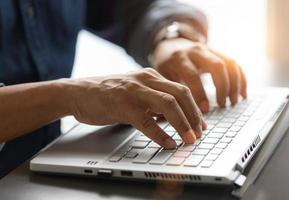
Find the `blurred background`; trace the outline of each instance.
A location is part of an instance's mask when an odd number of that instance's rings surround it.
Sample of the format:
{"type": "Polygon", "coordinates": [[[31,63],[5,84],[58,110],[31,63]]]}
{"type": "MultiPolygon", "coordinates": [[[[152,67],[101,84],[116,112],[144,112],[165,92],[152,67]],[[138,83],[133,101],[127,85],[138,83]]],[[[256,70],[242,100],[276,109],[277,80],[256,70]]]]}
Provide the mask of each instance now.
{"type": "MultiPolygon", "coordinates": [[[[209,46],[235,59],[243,68],[247,76],[250,90],[254,90],[260,86],[266,85],[283,86],[289,86],[289,0],[178,0],[180,1],[199,8],[207,15],[209,23],[209,46]]],[[[80,32],[77,43],[76,56],[72,77],[86,77],[98,75],[105,75],[113,73],[123,73],[141,68],[132,58],[127,55],[123,49],[104,40],[84,30],[80,32]]],[[[63,123],[63,132],[70,128],[70,123],[63,123]]],[[[210,83],[208,89],[214,89],[210,83]]]]}
{"type": "Polygon", "coordinates": [[[244,69],[248,77],[250,84],[256,86],[267,84],[289,86],[289,9],[289,0],[179,0],[182,2],[193,5],[204,11],[208,18],[209,24],[209,45],[213,48],[222,52],[234,58],[244,69]]]}
{"type": "MultiPolygon", "coordinates": [[[[289,0],[178,0],[180,1],[199,8],[207,15],[209,23],[209,45],[213,48],[235,59],[243,67],[249,81],[250,88],[261,86],[265,84],[284,86],[289,86],[289,0]]],[[[140,68],[122,49],[101,39],[86,31],[82,31],[79,35],[73,77],[82,77],[95,75],[105,75],[109,72],[122,73],[140,68]],[[97,67],[97,74],[95,65],[103,67],[97,67]],[[96,54],[101,56],[95,56],[96,54]]]]}

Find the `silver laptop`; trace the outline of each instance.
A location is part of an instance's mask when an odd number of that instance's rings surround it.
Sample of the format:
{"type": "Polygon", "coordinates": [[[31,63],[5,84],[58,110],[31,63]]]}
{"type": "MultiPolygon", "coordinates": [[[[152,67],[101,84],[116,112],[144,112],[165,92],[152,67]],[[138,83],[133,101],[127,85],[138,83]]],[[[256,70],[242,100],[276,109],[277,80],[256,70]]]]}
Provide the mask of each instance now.
{"type": "MultiPolygon", "coordinates": [[[[266,88],[249,95],[248,99],[242,101],[234,107],[228,106],[224,109],[213,108],[211,112],[204,116],[209,128],[203,132],[203,136],[193,145],[186,145],[172,126],[166,122],[159,122],[160,126],[178,143],[178,149],[168,150],[162,148],[139,131],[127,126],[115,126],[99,127],[80,124],[75,127],[37,155],[30,163],[31,170],[36,172],[86,176],[91,177],[98,177],[139,180],[169,180],[193,183],[226,184],[231,184],[244,181],[242,173],[259,148],[283,113],[287,109],[289,89],[283,88],[266,88]]],[[[284,122],[282,126],[289,126],[284,122]]]]}

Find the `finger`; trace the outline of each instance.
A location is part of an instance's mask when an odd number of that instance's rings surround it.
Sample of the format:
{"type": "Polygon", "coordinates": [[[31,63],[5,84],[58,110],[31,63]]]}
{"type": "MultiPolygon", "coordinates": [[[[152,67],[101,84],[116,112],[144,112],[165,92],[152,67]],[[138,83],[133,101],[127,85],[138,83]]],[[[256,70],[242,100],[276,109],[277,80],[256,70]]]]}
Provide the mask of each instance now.
{"type": "Polygon", "coordinates": [[[230,88],[228,74],[225,63],[222,60],[207,49],[203,48],[199,49],[193,49],[189,52],[190,58],[197,67],[197,68],[202,70],[203,71],[208,72],[211,74],[215,87],[216,87],[217,99],[218,104],[222,107],[224,107],[226,103],[226,97],[228,96],[229,92],[229,86],[230,88]]]}
{"type": "Polygon", "coordinates": [[[228,70],[230,85],[230,89],[229,94],[232,105],[236,104],[238,102],[238,98],[241,90],[241,75],[240,68],[235,62],[235,61],[220,53],[215,51],[211,50],[214,54],[220,57],[226,64],[228,70]]]}
{"type": "Polygon", "coordinates": [[[145,113],[145,111],[141,110],[137,111],[135,111],[132,118],[133,122],[132,123],[133,126],[142,132],[148,137],[161,146],[167,149],[171,149],[176,148],[176,142],[159,127],[156,122],[149,114],[145,113]]]}
{"type": "Polygon", "coordinates": [[[155,90],[150,88],[146,88],[142,93],[139,93],[139,97],[141,101],[145,102],[148,107],[154,112],[158,113],[162,113],[166,119],[177,131],[180,135],[184,142],[190,144],[194,143],[196,139],[196,135],[186,117],[180,106],[174,96],[170,95],[170,94],[155,90]]]}
{"type": "Polygon", "coordinates": [[[209,110],[209,102],[204,88],[200,77],[198,71],[196,67],[186,55],[185,55],[181,62],[179,63],[180,75],[183,81],[190,89],[198,106],[200,107],[201,111],[205,113],[210,111],[209,110]]]}
{"type": "Polygon", "coordinates": [[[239,66],[241,77],[241,92],[240,92],[243,98],[247,98],[247,82],[246,77],[241,67],[239,66]]]}
{"type": "Polygon", "coordinates": [[[171,94],[175,97],[177,101],[185,115],[190,124],[191,127],[194,131],[197,137],[201,137],[202,131],[202,126],[203,128],[201,121],[202,115],[197,106],[194,100],[190,90],[189,88],[183,85],[164,79],[158,79],[147,82],[146,85],[156,90],[171,94]]]}

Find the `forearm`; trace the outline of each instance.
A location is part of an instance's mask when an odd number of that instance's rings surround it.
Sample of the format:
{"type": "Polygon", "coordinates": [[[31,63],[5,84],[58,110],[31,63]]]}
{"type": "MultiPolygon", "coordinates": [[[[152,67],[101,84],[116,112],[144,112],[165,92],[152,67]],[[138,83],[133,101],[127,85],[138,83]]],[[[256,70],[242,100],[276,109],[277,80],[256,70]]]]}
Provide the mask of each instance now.
{"type": "Polygon", "coordinates": [[[4,142],[25,134],[30,132],[65,116],[70,114],[69,109],[69,102],[64,88],[63,81],[57,81],[40,82],[38,83],[21,84],[13,86],[8,86],[0,89],[0,142],[4,142]]]}

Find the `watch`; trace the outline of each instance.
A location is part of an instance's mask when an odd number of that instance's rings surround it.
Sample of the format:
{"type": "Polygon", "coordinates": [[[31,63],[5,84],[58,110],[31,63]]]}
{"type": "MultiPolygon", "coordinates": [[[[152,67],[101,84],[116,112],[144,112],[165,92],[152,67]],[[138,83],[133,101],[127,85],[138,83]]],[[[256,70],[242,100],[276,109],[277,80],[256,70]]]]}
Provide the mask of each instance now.
{"type": "Polygon", "coordinates": [[[206,43],[206,37],[195,28],[191,25],[188,23],[177,22],[175,21],[170,24],[159,31],[155,38],[153,42],[152,48],[149,56],[148,57],[149,62],[152,63],[152,53],[155,49],[158,43],[162,41],[167,40],[178,38],[184,38],[193,41],[202,43],[206,43]]]}

